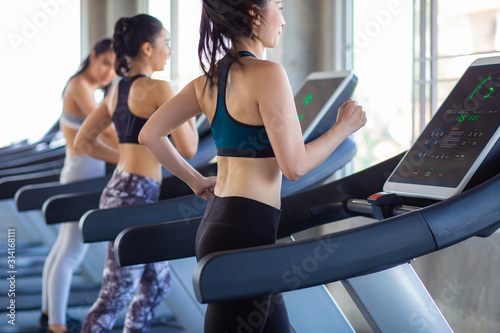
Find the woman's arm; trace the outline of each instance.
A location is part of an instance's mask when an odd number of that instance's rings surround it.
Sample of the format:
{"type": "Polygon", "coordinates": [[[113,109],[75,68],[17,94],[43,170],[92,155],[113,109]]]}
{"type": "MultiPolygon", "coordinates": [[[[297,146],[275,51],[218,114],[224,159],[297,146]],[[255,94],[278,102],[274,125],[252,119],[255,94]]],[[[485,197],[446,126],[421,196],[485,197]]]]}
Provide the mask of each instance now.
{"type": "MultiPolygon", "coordinates": [[[[114,123],[111,123],[110,126],[106,127],[100,135],[100,139],[107,145],[113,148],[118,149],[119,145],[118,133],[117,132],[114,123]]],[[[118,84],[118,80],[114,80],[104,99],[100,104],[105,104],[108,112],[113,108],[112,101],[117,99],[115,97],[118,92],[117,86],[118,84]]]]}
{"type": "MultiPolygon", "coordinates": [[[[194,119],[191,120],[182,124],[171,133],[171,137],[174,142],[175,147],[184,158],[189,159],[193,158],[197,151],[198,145],[198,135],[194,119]]],[[[157,106],[153,114],[155,113],[157,109],[161,109],[165,103],[172,99],[175,95],[169,83],[161,80],[151,80],[157,87],[154,94],[157,106]]]]}
{"type": "Polygon", "coordinates": [[[77,134],[74,141],[75,149],[79,152],[107,162],[115,164],[118,163],[118,156],[119,158],[118,148],[108,145],[100,139],[100,135],[111,125],[112,119],[108,110],[107,103],[103,102],[97,109],[88,116],[82,125],[77,134]]]}
{"type": "Polygon", "coordinates": [[[356,102],[351,100],[347,101],[340,107],[336,124],[320,137],[304,146],[302,133],[299,122],[292,92],[287,75],[280,65],[270,62],[265,62],[259,69],[258,75],[260,84],[255,86],[255,93],[257,97],[261,116],[280,168],[283,173],[288,179],[295,181],[319,165],[350,135],[366,124],[366,114],[356,102]]]}
{"type": "Polygon", "coordinates": [[[208,200],[215,185],[215,177],[205,178],[196,170],[190,165],[185,160],[171,143],[167,136],[187,121],[190,120],[189,126],[194,126],[193,121],[191,119],[201,112],[200,106],[197,101],[196,92],[192,81],[178,94],[166,103],[161,106],[150,118],[144,126],[139,135],[139,142],[146,147],[157,160],[167,169],[187,184],[192,189],[194,193],[208,200]]]}
{"type": "Polygon", "coordinates": [[[86,117],[92,113],[97,107],[93,94],[94,89],[90,87],[86,81],[81,76],[76,78],[72,79],[70,83],[67,87],[66,96],[71,97],[74,103],[83,116],[86,117]]]}
{"type": "Polygon", "coordinates": [[[119,142],[118,137],[115,126],[112,123],[110,126],[105,129],[104,129],[103,133],[101,133],[100,139],[107,145],[114,148],[118,149],[118,146],[119,142]]]}
{"type": "MultiPolygon", "coordinates": [[[[76,105],[83,115],[87,117],[97,108],[94,97],[91,92],[94,91],[86,85],[82,80],[75,80],[70,87],[71,89],[67,93],[72,95],[76,105]]],[[[100,138],[108,145],[115,148],[118,148],[118,139],[116,131],[113,126],[110,126],[103,130],[100,138]]],[[[109,105],[110,97],[111,93],[106,96],[106,97],[101,103],[109,105]]]]}
{"type": "Polygon", "coordinates": [[[171,137],[173,140],[176,148],[183,157],[187,159],[192,159],[195,155],[197,151],[199,138],[198,133],[196,126],[195,118],[193,117],[183,124],[178,128],[171,133],[171,137]]]}

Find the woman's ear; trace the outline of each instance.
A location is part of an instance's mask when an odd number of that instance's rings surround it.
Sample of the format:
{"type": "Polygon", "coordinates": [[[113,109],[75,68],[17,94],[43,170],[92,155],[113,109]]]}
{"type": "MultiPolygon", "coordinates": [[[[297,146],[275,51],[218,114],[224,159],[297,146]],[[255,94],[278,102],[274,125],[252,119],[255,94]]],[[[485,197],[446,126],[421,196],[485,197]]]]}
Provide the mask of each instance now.
{"type": "MultiPolygon", "coordinates": [[[[253,9],[249,9],[248,14],[253,18],[252,21],[256,26],[259,26],[261,23],[260,16],[259,16],[257,11],[253,9]]],[[[254,8],[256,7],[254,6],[253,6],[254,8]]]]}
{"type": "Polygon", "coordinates": [[[153,52],[153,47],[151,43],[149,42],[144,42],[141,47],[141,49],[145,56],[151,56],[153,52]]]}
{"type": "Polygon", "coordinates": [[[96,57],[96,51],[94,50],[92,50],[89,55],[89,58],[90,62],[94,62],[96,57]]]}

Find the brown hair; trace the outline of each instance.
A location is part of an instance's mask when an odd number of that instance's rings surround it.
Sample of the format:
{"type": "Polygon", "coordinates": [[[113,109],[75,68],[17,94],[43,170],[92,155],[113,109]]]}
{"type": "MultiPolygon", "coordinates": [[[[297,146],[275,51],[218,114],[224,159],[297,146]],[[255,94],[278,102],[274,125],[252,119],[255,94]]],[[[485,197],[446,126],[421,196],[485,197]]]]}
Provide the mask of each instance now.
{"type": "Polygon", "coordinates": [[[221,75],[219,67],[217,65],[218,55],[228,55],[232,60],[237,61],[238,55],[232,48],[232,44],[241,37],[252,38],[252,22],[256,17],[260,17],[265,10],[269,0],[203,0],[202,15],[200,27],[200,37],[198,49],[198,54],[201,66],[211,86],[219,82],[221,75]]]}
{"type": "Polygon", "coordinates": [[[115,25],[113,39],[113,47],[116,54],[115,70],[118,75],[125,76],[128,72],[130,68],[130,64],[126,57],[132,58],[137,55],[141,46],[146,42],[153,44],[158,35],[164,27],[158,19],[146,14],[140,14],[132,17],[123,17],[118,20],[115,25]]]}

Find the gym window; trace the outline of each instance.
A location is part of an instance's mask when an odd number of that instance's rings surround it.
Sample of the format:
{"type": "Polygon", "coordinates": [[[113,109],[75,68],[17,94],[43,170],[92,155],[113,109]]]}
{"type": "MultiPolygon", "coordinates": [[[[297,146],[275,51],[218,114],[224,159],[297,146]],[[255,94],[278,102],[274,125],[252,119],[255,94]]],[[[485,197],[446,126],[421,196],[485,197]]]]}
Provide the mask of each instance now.
{"type": "Polygon", "coordinates": [[[50,1],[28,0],[20,1],[11,0],[0,2],[0,11],[3,15],[0,24],[2,34],[0,59],[2,78],[0,82],[0,107],[2,118],[0,125],[0,147],[24,139],[37,140],[53,125],[60,115],[62,108],[61,94],[69,77],[76,72],[81,61],[80,48],[81,27],[80,14],[80,1],[50,1]]]}
{"type": "Polygon", "coordinates": [[[404,1],[370,0],[372,1],[355,0],[353,4],[353,71],[359,78],[357,87],[354,93],[354,97],[363,106],[367,113],[368,122],[362,130],[354,134],[354,138],[358,146],[358,152],[354,160],[353,171],[359,171],[389,158],[409,148],[411,144],[412,84],[412,2],[404,1]]]}
{"type": "Polygon", "coordinates": [[[154,78],[161,78],[170,81],[174,91],[178,92],[192,80],[202,74],[198,58],[199,27],[200,23],[202,2],[199,0],[149,0],[149,14],[158,18],[171,33],[171,39],[172,55],[167,64],[165,71],[154,74],[154,78]]]}

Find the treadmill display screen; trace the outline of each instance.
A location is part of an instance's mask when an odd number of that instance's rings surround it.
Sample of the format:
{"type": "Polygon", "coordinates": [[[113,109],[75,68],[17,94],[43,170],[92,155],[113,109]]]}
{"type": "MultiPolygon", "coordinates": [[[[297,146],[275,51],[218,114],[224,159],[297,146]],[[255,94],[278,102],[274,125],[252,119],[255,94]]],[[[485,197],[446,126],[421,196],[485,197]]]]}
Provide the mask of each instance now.
{"type": "Polygon", "coordinates": [[[309,128],[309,127],[331,97],[345,79],[345,77],[340,77],[338,78],[331,78],[307,80],[295,97],[295,102],[299,119],[301,124],[302,132],[309,128]]]}
{"type": "Polygon", "coordinates": [[[430,185],[444,187],[457,187],[461,182],[488,142],[498,129],[500,122],[500,65],[484,65],[486,66],[469,67],[426,128],[388,181],[397,182],[430,185]]]}

